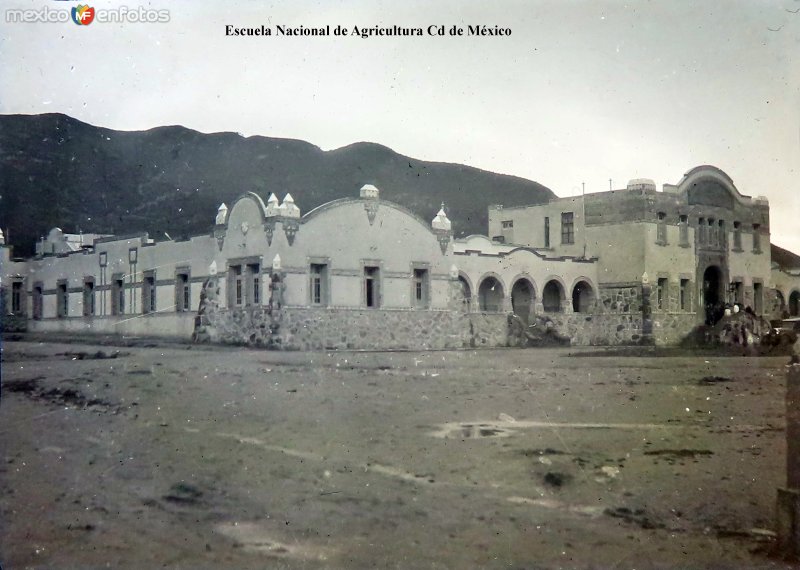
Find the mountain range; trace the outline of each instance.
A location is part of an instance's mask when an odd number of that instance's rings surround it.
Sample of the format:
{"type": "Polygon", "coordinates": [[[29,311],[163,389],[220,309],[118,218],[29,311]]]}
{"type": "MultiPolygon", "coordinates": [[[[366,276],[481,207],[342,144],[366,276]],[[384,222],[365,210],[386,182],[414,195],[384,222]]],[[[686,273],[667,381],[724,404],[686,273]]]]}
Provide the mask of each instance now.
{"type": "Polygon", "coordinates": [[[93,126],[62,114],[0,115],[0,224],[18,257],[33,254],[35,241],[55,226],[69,233],[126,234],[145,231],[157,240],[201,234],[210,231],[219,203],[230,203],[243,193],[252,190],[266,199],[271,191],[281,198],[289,191],[303,212],[337,198],[356,196],[361,185],[371,182],[381,190],[381,198],[400,203],[428,221],[433,218],[443,201],[457,236],[487,232],[487,205],[492,204],[516,205],[540,203],[555,197],[552,191],[537,182],[457,164],[424,161],[404,156],[378,143],[358,142],[329,152],[302,140],[254,136],[246,137],[230,132],[206,134],[180,126],[165,126],[142,131],[119,131],[93,126]]]}

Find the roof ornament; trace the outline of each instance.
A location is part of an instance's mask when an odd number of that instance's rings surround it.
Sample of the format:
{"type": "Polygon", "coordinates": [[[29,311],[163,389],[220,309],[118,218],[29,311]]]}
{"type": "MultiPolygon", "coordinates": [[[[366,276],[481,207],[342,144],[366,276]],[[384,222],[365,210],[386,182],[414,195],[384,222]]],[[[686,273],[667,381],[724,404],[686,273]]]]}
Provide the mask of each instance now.
{"type": "Polygon", "coordinates": [[[446,214],[444,202],[442,202],[441,207],[431,222],[432,230],[436,235],[443,255],[445,254],[452,237],[452,224],[446,214]]]}
{"type": "Polygon", "coordinates": [[[228,211],[228,208],[224,202],[219,206],[217,213],[215,221],[216,225],[225,225],[228,211]]]}
{"type": "Polygon", "coordinates": [[[378,188],[371,184],[364,184],[360,190],[360,198],[365,200],[364,207],[367,214],[370,225],[373,225],[379,206],[379,196],[380,192],[378,188]]]}

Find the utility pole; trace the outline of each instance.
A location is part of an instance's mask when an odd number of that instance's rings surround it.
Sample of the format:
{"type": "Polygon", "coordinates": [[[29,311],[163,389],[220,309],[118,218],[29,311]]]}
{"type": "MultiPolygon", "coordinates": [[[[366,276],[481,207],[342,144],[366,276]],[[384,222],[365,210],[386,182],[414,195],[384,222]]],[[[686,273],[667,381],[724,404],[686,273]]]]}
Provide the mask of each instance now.
{"type": "Polygon", "coordinates": [[[582,182],[582,206],[581,227],[581,231],[583,238],[583,258],[586,259],[586,251],[587,247],[586,234],[585,206],[585,182],[582,182]]]}

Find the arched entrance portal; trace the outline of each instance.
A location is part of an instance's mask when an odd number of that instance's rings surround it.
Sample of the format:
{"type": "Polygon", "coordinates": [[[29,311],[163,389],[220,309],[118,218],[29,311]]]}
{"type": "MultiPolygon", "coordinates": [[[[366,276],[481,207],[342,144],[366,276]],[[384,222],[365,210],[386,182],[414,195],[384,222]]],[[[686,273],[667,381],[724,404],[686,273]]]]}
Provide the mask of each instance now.
{"type": "Polygon", "coordinates": [[[542,293],[543,308],[545,312],[561,312],[561,302],[563,295],[563,290],[560,284],[555,280],[550,280],[545,286],[542,293]]]}
{"type": "Polygon", "coordinates": [[[533,290],[531,284],[525,279],[519,279],[513,284],[511,295],[512,309],[515,315],[519,317],[525,324],[529,324],[529,319],[531,312],[531,308],[533,304],[533,290]]]}
{"type": "Polygon", "coordinates": [[[594,301],[594,293],[592,287],[585,281],[581,281],[575,285],[572,295],[573,312],[589,312],[594,301]]]}
{"type": "Polygon", "coordinates": [[[800,292],[794,291],[790,294],[789,301],[789,312],[792,317],[800,316],[800,292]]]}
{"type": "Polygon", "coordinates": [[[470,286],[467,280],[462,276],[458,277],[462,297],[461,298],[461,305],[462,311],[467,313],[471,311],[471,304],[472,294],[470,286]]]}
{"type": "Polygon", "coordinates": [[[481,311],[490,312],[498,312],[502,311],[504,294],[502,286],[498,280],[493,277],[488,277],[481,282],[479,289],[479,303],[481,311]]]}
{"type": "Polygon", "coordinates": [[[724,313],[724,297],[722,289],[722,274],[719,267],[711,265],[705,271],[703,277],[703,298],[707,325],[713,325],[721,318],[724,313]]]}

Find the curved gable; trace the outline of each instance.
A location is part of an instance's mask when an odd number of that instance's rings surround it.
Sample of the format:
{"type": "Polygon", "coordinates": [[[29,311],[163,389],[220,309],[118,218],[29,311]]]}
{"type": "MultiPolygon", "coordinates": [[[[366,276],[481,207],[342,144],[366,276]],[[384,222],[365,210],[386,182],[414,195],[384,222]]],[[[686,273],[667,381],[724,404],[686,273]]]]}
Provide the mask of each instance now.
{"type": "Polygon", "coordinates": [[[263,223],[266,219],[266,207],[261,197],[253,192],[247,192],[235,200],[228,213],[225,224],[230,226],[231,222],[242,221],[252,221],[258,223],[263,223]]]}
{"type": "Polygon", "coordinates": [[[703,165],[692,169],[686,173],[677,186],[680,191],[686,194],[688,205],[702,205],[720,207],[728,209],[733,209],[736,203],[750,203],[750,197],[742,195],[735,186],[731,178],[724,171],[709,165],[703,165]]]}

